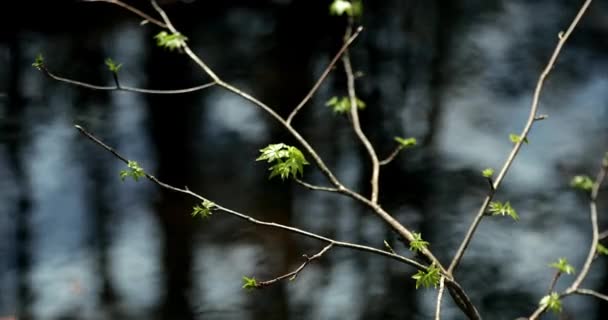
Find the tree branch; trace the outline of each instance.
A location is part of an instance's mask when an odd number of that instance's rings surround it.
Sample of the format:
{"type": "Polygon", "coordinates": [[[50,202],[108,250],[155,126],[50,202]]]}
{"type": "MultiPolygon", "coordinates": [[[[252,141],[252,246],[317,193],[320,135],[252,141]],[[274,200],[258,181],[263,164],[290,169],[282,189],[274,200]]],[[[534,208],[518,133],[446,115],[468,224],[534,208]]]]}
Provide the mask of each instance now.
{"type": "Polygon", "coordinates": [[[117,0],[82,0],[80,1],[87,2],[103,2],[117,5],[126,9],[139,16],[145,20],[158,26],[167,29],[168,27],[167,25],[160,21],[133,7],[121,1],[117,0]]]}
{"type": "Polygon", "coordinates": [[[120,91],[150,94],[180,94],[193,92],[202,90],[210,87],[216,85],[216,83],[212,82],[188,88],[168,90],[161,90],[138,88],[119,85],[118,84],[117,78],[115,78],[116,86],[101,86],[61,77],[49,71],[45,65],[42,65],[37,68],[47,76],[57,81],[72,85],[94,90],[109,91],[120,91]]]}
{"type": "Polygon", "coordinates": [[[295,279],[299,274],[308,264],[314,260],[319,258],[333,247],[333,243],[330,243],[319,252],[313,256],[309,257],[305,254],[303,256],[306,260],[295,270],[286,274],[270,280],[258,282],[256,287],[260,288],[271,285],[279,281],[289,278],[290,281],[295,279]]]}
{"type": "MultiPolygon", "coordinates": [[[[214,202],[214,209],[225,212],[254,224],[285,230],[297,234],[310,238],[325,242],[334,246],[347,248],[371,253],[391,258],[394,260],[410,265],[420,270],[427,270],[426,266],[412,259],[394,253],[363,245],[347,242],[339,241],[297,228],[277,223],[258,220],[248,215],[222,206],[214,202]]],[[[79,125],[75,125],[75,128],[92,141],[102,147],[127,165],[129,160],[114,149],[99,139],[79,125]]],[[[186,188],[178,188],[162,182],[152,175],[145,173],[146,178],[147,178],[161,187],[173,191],[189,195],[201,201],[208,201],[210,200],[198,194],[193,192],[186,188]]]]}
{"type": "Polygon", "coordinates": [[[318,191],[335,192],[339,192],[339,189],[335,188],[320,186],[313,185],[303,181],[297,178],[295,178],[296,183],[297,183],[309,189],[318,191]]]}
{"type": "Polygon", "coordinates": [[[443,276],[441,276],[439,284],[439,289],[438,291],[436,305],[435,320],[440,320],[441,316],[440,317],[441,311],[441,302],[444,290],[444,285],[445,277],[443,276]]]}
{"type": "Polygon", "coordinates": [[[403,148],[400,144],[399,146],[395,147],[395,149],[383,160],[379,161],[379,164],[380,166],[389,164],[391,162],[398,156],[400,152],[403,148]]]}
{"type": "Polygon", "coordinates": [[[593,290],[580,288],[573,292],[573,293],[577,294],[584,295],[592,296],[605,301],[608,302],[608,295],[602,294],[593,290]]]}
{"type": "Polygon", "coordinates": [[[300,110],[312,97],[317,90],[327,77],[341,56],[345,53],[348,48],[354,41],[358,36],[363,29],[362,27],[359,27],[352,36],[351,36],[346,40],[341,48],[331,61],[317,81],[308,93],[298,105],[294,109],[289,115],[286,121],[289,125],[293,119],[300,110]]]}
{"type": "MultiPolygon", "coordinates": [[[[537,115],[540,96],[546,79],[553,68],[556,61],[564,45],[579,22],[586,11],[592,0],[586,0],[565,33],[560,33],[559,40],[545,68],[540,75],[535,88],[528,118],[523,130],[520,135],[520,139],[514,146],[498,175],[494,181],[493,190],[497,190],[515,159],[523,143],[531,129],[537,115]]],[[[460,262],[468,246],[492,199],[495,192],[491,191],[485,199],[482,205],[477,213],[449,266],[448,273],[452,274],[460,262]]]]}
{"type": "MultiPolygon", "coordinates": [[[[348,93],[350,101],[350,112],[353,128],[357,136],[368,152],[372,167],[372,173],[370,183],[372,188],[370,199],[372,203],[378,203],[379,187],[379,162],[378,157],[374,148],[362,129],[360,123],[358,111],[357,100],[355,89],[355,80],[348,50],[343,53],[342,59],[347,79],[348,93]]],[[[350,36],[352,25],[352,18],[350,18],[348,27],[345,36],[347,40],[350,36]]]]}

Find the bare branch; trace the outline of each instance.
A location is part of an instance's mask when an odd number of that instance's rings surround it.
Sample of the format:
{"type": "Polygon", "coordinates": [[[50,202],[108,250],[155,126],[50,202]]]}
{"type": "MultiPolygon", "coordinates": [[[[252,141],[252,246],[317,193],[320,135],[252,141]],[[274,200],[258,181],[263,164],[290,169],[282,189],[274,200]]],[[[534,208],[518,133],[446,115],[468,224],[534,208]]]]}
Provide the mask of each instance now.
{"type": "MultiPolygon", "coordinates": [[[[540,96],[546,79],[553,68],[556,61],[564,45],[586,11],[592,0],[586,0],[580,9],[572,22],[566,31],[561,35],[552,55],[543,71],[540,75],[536,85],[531,105],[528,119],[522,132],[521,132],[519,141],[515,144],[503,166],[500,172],[494,181],[493,190],[497,190],[515,159],[537,116],[540,96]]],[[[495,192],[491,191],[484,201],[468,230],[449,266],[448,271],[451,275],[459,264],[468,246],[492,199],[495,192]]]]}
{"type": "MultiPolygon", "coordinates": [[[[342,60],[347,78],[348,92],[351,107],[350,108],[350,112],[353,128],[357,136],[368,152],[372,167],[372,173],[370,183],[372,188],[370,199],[372,203],[377,203],[379,192],[379,162],[378,157],[374,148],[362,129],[360,123],[358,111],[357,100],[355,89],[355,79],[348,50],[346,50],[342,56],[342,60]]],[[[349,26],[345,35],[345,39],[349,39],[351,31],[352,19],[350,17],[349,26]]]]}
{"type": "Polygon", "coordinates": [[[121,1],[117,0],[82,0],[80,1],[87,2],[103,2],[113,4],[124,8],[139,16],[145,20],[158,26],[167,29],[168,27],[169,26],[158,20],[152,17],[138,9],[131,6],[121,1]]]}
{"type": "Polygon", "coordinates": [[[379,161],[379,164],[380,166],[389,164],[391,162],[395,159],[403,148],[403,147],[399,145],[390,153],[388,157],[383,160],[379,161]]]}
{"type": "Polygon", "coordinates": [[[289,125],[293,119],[300,110],[312,97],[317,90],[327,77],[339,59],[358,36],[363,29],[362,27],[359,27],[352,36],[351,36],[346,40],[341,48],[334,57],[324,71],[317,81],[308,93],[298,105],[294,109],[289,115],[286,121],[289,125]]]}
{"type": "Polygon", "coordinates": [[[139,88],[118,85],[118,82],[116,78],[115,79],[116,86],[101,86],[79,81],[66,78],[58,76],[51,72],[44,66],[40,66],[39,70],[49,77],[57,81],[85,88],[94,90],[111,91],[121,91],[141,93],[148,94],[181,94],[199,91],[210,87],[217,84],[215,82],[211,82],[193,87],[181,89],[165,90],[159,90],[139,88]]]}
{"type": "Polygon", "coordinates": [[[303,181],[297,178],[295,178],[295,181],[299,184],[309,189],[318,191],[335,192],[339,192],[339,189],[335,188],[319,186],[313,185],[303,181]]]}
{"type": "Polygon", "coordinates": [[[295,279],[304,268],[311,262],[316,259],[320,258],[325,253],[333,247],[333,243],[330,243],[319,252],[313,256],[309,257],[306,255],[302,255],[306,260],[295,270],[286,274],[270,280],[258,282],[256,287],[260,288],[271,285],[277,282],[288,278],[290,281],[295,279]]]}
{"type": "Polygon", "coordinates": [[[608,295],[602,294],[593,290],[580,288],[575,291],[574,292],[574,293],[584,295],[592,296],[605,301],[608,302],[608,295]]]}
{"type": "Polygon", "coordinates": [[[435,320],[440,320],[441,318],[440,313],[441,315],[441,302],[444,290],[444,284],[445,278],[443,275],[440,279],[439,285],[439,289],[438,291],[436,305],[435,320]]]}
{"type": "MultiPolygon", "coordinates": [[[[297,228],[277,223],[258,220],[250,216],[214,203],[214,209],[222,211],[247,221],[251,223],[284,230],[310,238],[325,242],[334,246],[348,248],[384,256],[412,266],[420,270],[427,270],[426,266],[412,259],[390,252],[367,246],[346,242],[339,241],[297,228]]],[[[114,149],[106,144],[79,125],[75,125],[75,128],[88,138],[108,151],[127,165],[129,160],[114,149]]],[[[178,188],[162,182],[152,175],[145,173],[145,175],[149,180],[166,189],[189,195],[201,201],[210,200],[185,188],[178,188]]]]}

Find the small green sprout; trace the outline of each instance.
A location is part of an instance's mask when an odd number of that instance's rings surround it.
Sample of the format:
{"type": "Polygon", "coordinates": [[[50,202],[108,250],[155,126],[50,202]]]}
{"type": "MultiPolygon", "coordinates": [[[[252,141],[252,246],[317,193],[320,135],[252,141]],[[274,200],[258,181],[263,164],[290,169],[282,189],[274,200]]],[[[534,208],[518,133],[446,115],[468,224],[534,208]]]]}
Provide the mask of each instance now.
{"type": "Polygon", "coordinates": [[[154,37],[157,41],[157,46],[165,48],[171,51],[175,49],[179,49],[185,46],[188,38],[180,33],[168,33],[165,31],[161,31],[154,37]]]}
{"type": "MultiPolygon", "coordinates": [[[[345,96],[340,97],[334,96],[328,100],[325,104],[327,107],[331,107],[334,113],[339,114],[349,113],[351,105],[349,97],[345,96]]],[[[363,110],[366,106],[365,102],[357,97],[355,101],[357,106],[359,110],[363,110]]]]}
{"type": "Polygon", "coordinates": [[[593,187],[594,182],[591,178],[585,175],[578,175],[572,178],[570,185],[575,188],[578,189],[585,191],[590,191],[593,187]]]}
{"type": "Polygon", "coordinates": [[[416,146],[417,142],[416,138],[412,137],[408,138],[399,137],[397,136],[393,139],[400,145],[398,146],[402,149],[407,149],[416,146]]]}
{"type": "Polygon", "coordinates": [[[40,52],[36,57],[34,63],[31,65],[39,70],[41,70],[44,66],[44,58],[42,54],[40,52]]]}
{"type": "Polygon", "coordinates": [[[284,180],[290,177],[296,178],[298,174],[303,176],[303,166],[309,164],[300,150],[296,147],[287,145],[283,143],[276,144],[272,144],[260,150],[261,154],[255,161],[260,161],[267,160],[268,163],[274,163],[269,169],[271,172],[269,179],[278,176],[283,180],[284,180]]]}
{"type": "Polygon", "coordinates": [[[409,249],[413,252],[421,252],[426,249],[429,244],[429,242],[423,240],[420,233],[413,232],[412,234],[414,239],[409,243],[409,249]]]}
{"type": "Polygon", "coordinates": [[[540,305],[545,307],[555,313],[560,313],[562,310],[562,305],[559,294],[555,292],[552,292],[552,293],[543,297],[539,303],[540,305]]]}
{"type": "Polygon", "coordinates": [[[257,288],[258,286],[257,280],[254,277],[250,278],[246,276],[243,276],[242,281],[243,279],[243,284],[242,288],[244,289],[251,290],[257,288]]]}
{"type": "Polygon", "coordinates": [[[608,248],[599,243],[597,245],[597,250],[596,248],[597,253],[601,255],[605,255],[608,256],[608,248]]]}
{"type": "Polygon", "coordinates": [[[482,171],[483,178],[484,177],[490,179],[493,177],[494,173],[494,169],[492,168],[487,168],[482,171]]]}
{"type": "Polygon", "coordinates": [[[131,177],[136,181],[140,180],[138,179],[144,177],[145,177],[145,172],[139,165],[136,161],[131,161],[129,160],[127,165],[129,169],[130,170],[124,170],[120,171],[120,177],[123,182],[127,177],[131,177]]]}
{"type": "Polygon", "coordinates": [[[416,280],[416,290],[421,286],[428,288],[432,286],[436,289],[438,285],[441,277],[439,266],[438,268],[434,263],[428,267],[426,271],[418,270],[416,274],[411,277],[416,280]]]}
{"type": "Polygon", "coordinates": [[[114,73],[117,74],[120,69],[122,66],[122,64],[116,64],[111,58],[107,58],[105,61],[105,63],[109,70],[114,73]]]}
{"type": "Polygon", "coordinates": [[[504,203],[504,204],[498,201],[494,201],[496,202],[491,202],[489,205],[489,210],[492,215],[496,215],[509,216],[515,221],[519,220],[519,217],[515,209],[513,209],[508,201],[504,203]]]}
{"type": "Polygon", "coordinates": [[[193,209],[192,216],[194,217],[198,215],[199,215],[203,218],[206,218],[212,215],[212,211],[215,205],[214,203],[210,201],[205,199],[202,203],[202,204],[194,206],[193,209]]]}
{"type": "MultiPolygon", "coordinates": [[[[510,135],[509,133],[509,138],[511,142],[515,144],[521,142],[522,140],[522,139],[519,135],[511,133],[510,135]]],[[[523,142],[526,144],[530,143],[529,142],[527,138],[527,137],[523,139],[523,142]]]]}
{"type": "Polygon", "coordinates": [[[575,273],[575,271],[574,267],[569,264],[567,259],[565,258],[559,258],[557,262],[554,262],[549,265],[551,267],[557,269],[560,273],[564,273],[569,275],[575,273]]]}

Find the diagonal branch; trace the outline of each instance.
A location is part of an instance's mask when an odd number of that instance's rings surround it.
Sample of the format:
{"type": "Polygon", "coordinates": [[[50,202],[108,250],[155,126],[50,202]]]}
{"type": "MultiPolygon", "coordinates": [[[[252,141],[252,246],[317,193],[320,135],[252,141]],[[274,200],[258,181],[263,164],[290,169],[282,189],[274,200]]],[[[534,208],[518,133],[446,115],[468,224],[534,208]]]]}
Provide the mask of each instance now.
{"type": "MultiPolygon", "coordinates": [[[[427,270],[426,266],[414,260],[397,254],[392,252],[386,251],[371,247],[348,242],[339,241],[297,228],[277,223],[258,220],[248,215],[222,206],[214,202],[214,209],[227,213],[254,224],[285,230],[300,235],[327,243],[337,247],[342,247],[371,253],[384,256],[409,265],[421,270],[427,270]]],[[[127,164],[129,160],[118,152],[113,148],[109,146],[79,125],[75,125],[75,128],[92,141],[99,145],[123,162],[127,164]]],[[[145,173],[146,178],[163,188],[191,196],[201,201],[209,201],[208,199],[198,194],[193,192],[186,188],[178,188],[162,182],[152,175],[145,173]]]]}
{"type": "MultiPolygon", "coordinates": [[[[370,181],[372,191],[371,194],[370,199],[372,203],[378,203],[379,187],[379,170],[380,164],[375,149],[361,128],[358,111],[357,100],[355,89],[355,79],[348,50],[347,49],[342,58],[343,63],[347,79],[348,92],[350,103],[350,112],[353,128],[356,134],[368,153],[372,166],[372,173],[370,181]]],[[[345,35],[345,39],[349,39],[352,27],[352,18],[350,18],[348,27],[345,35]]]]}
{"type": "Polygon", "coordinates": [[[289,124],[291,123],[293,119],[300,110],[312,97],[317,90],[327,77],[341,56],[345,53],[348,48],[354,41],[358,36],[363,29],[362,27],[359,27],[352,36],[351,36],[346,40],[341,48],[334,57],[324,71],[317,81],[308,93],[304,98],[294,109],[287,118],[286,122],[289,124]]]}
{"type": "Polygon", "coordinates": [[[277,282],[285,279],[294,280],[305,267],[311,262],[321,257],[334,246],[331,242],[319,252],[313,256],[309,257],[305,254],[303,256],[306,260],[295,270],[293,271],[270,280],[258,282],[256,287],[260,288],[271,285],[277,282]]]}
{"type": "Polygon", "coordinates": [[[592,0],[586,0],[580,9],[572,22],[566,31],[559,34],[559,40],[546,66],[540,75],[535,88],[528,118],[523,130],[520,135],[519,141],[515,144],[502,168],[494,181],[493,188],[484,201],[468,230],[449,266],[448,271],[451,275],[460,262],[464,254],[493,197],[515,159],[533,125],[536,120],[540,96],[546,79],[553,68],[556,61],[564,45],[588,8],[592,0]]]}
{"type": "Polygon", "coordinates": [[[606,302],[608,302],[608,295],[602,294],[593,290],[580,288],[573,292],[574,293],[584,295],[592,296],[605,301],[606,302]]]}
{"type": "MultiPolygon", "coordinates": [[[[140,88],[131,87],[119,85],[111,86],[101,86],[62,77],[50,72],[43,64],[37,68],[46,75],[54,80],[72,85],[94,90],[111,91],[120,91],[141,93],[148,94],[180,94],[198,91],[214,86],[217,83],[212,82],[188,88],[167,90],[160,90],[140,88]]],[[[117,77],[114,81],[118,84],[117,77]]]]}
{"type": "Polygon", "coordinates": [[[118,0],[82,0],[80,1],[87,2],[104,2],[117,5],[118,6],[122,7],[131,12],[134,13],[142,18],[146,21],[148,21],[162,28],[168,28],[168,26],[159,20],[152,17],[138,9],[118,0]]]}
{"type": "Polygon", "coordinates": [[[297,178],[295,178],[296,183],[297,183],[309,189],[318,191],[335,192],[339,192],[339,189],[335,188],[320,186],[314,185],[301,180],[297,178]]]}

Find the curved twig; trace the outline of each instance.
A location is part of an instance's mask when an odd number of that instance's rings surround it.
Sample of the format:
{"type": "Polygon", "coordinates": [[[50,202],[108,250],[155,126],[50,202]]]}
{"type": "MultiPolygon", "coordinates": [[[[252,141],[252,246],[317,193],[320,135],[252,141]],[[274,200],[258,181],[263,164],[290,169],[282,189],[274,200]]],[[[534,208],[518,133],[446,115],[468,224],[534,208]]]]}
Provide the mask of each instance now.
{"type": "Polygon", "coordinates": [[[122,7],[131,12],[134,13],[147,21],[156,25],[162,28],[168,28],[168,25],[165,24],[157,19],[154,18],[138,9],[118,0],[82,0],[80,1],[87,2],[103,2],[117,5],[118,6],[122,7]]]}
{"type": "Polygon", "coordinates": [[[319,258],[333,247],[333,243],[330,243],[319,252],[313,256],[309,257],[306,255],[302,255],[306,260],[296,269],[293,271],[275,278],[270,280],[258,282],[257,283],[256,287],[260,288],[271,285],[275,283],[285,279],[294,280],[305,267],[311,262],[319,258]]]}
{"type": "Polygon", "coordinates": [[[298,178],[293,179],[299,184],[309,189],[317,191],[335,192],[339,192],[339,189],[335,188],[321,186],[317,186],[303,181],[298,178]]]}
{"type": "Polygon", "coordinates": [[[515,144],[502,168],[494,181],[493,190],[488,194],[474,219],[450,264],[448,271],[450,274],[454,272],[461,260],[468,246],[494,195],[494,191],[497,190],[515,159],[530,130],[537,116],[540,96],[546,79],[553,68],[556,61],[564,45],[579,22],[586,11],[592,0],[586,0],[565,33],[560,33],[558,42],[546,66],[540,75],[536,85],[532,101],[528,118],[523,130],[520,135],[519,141],[515,144]]]}

